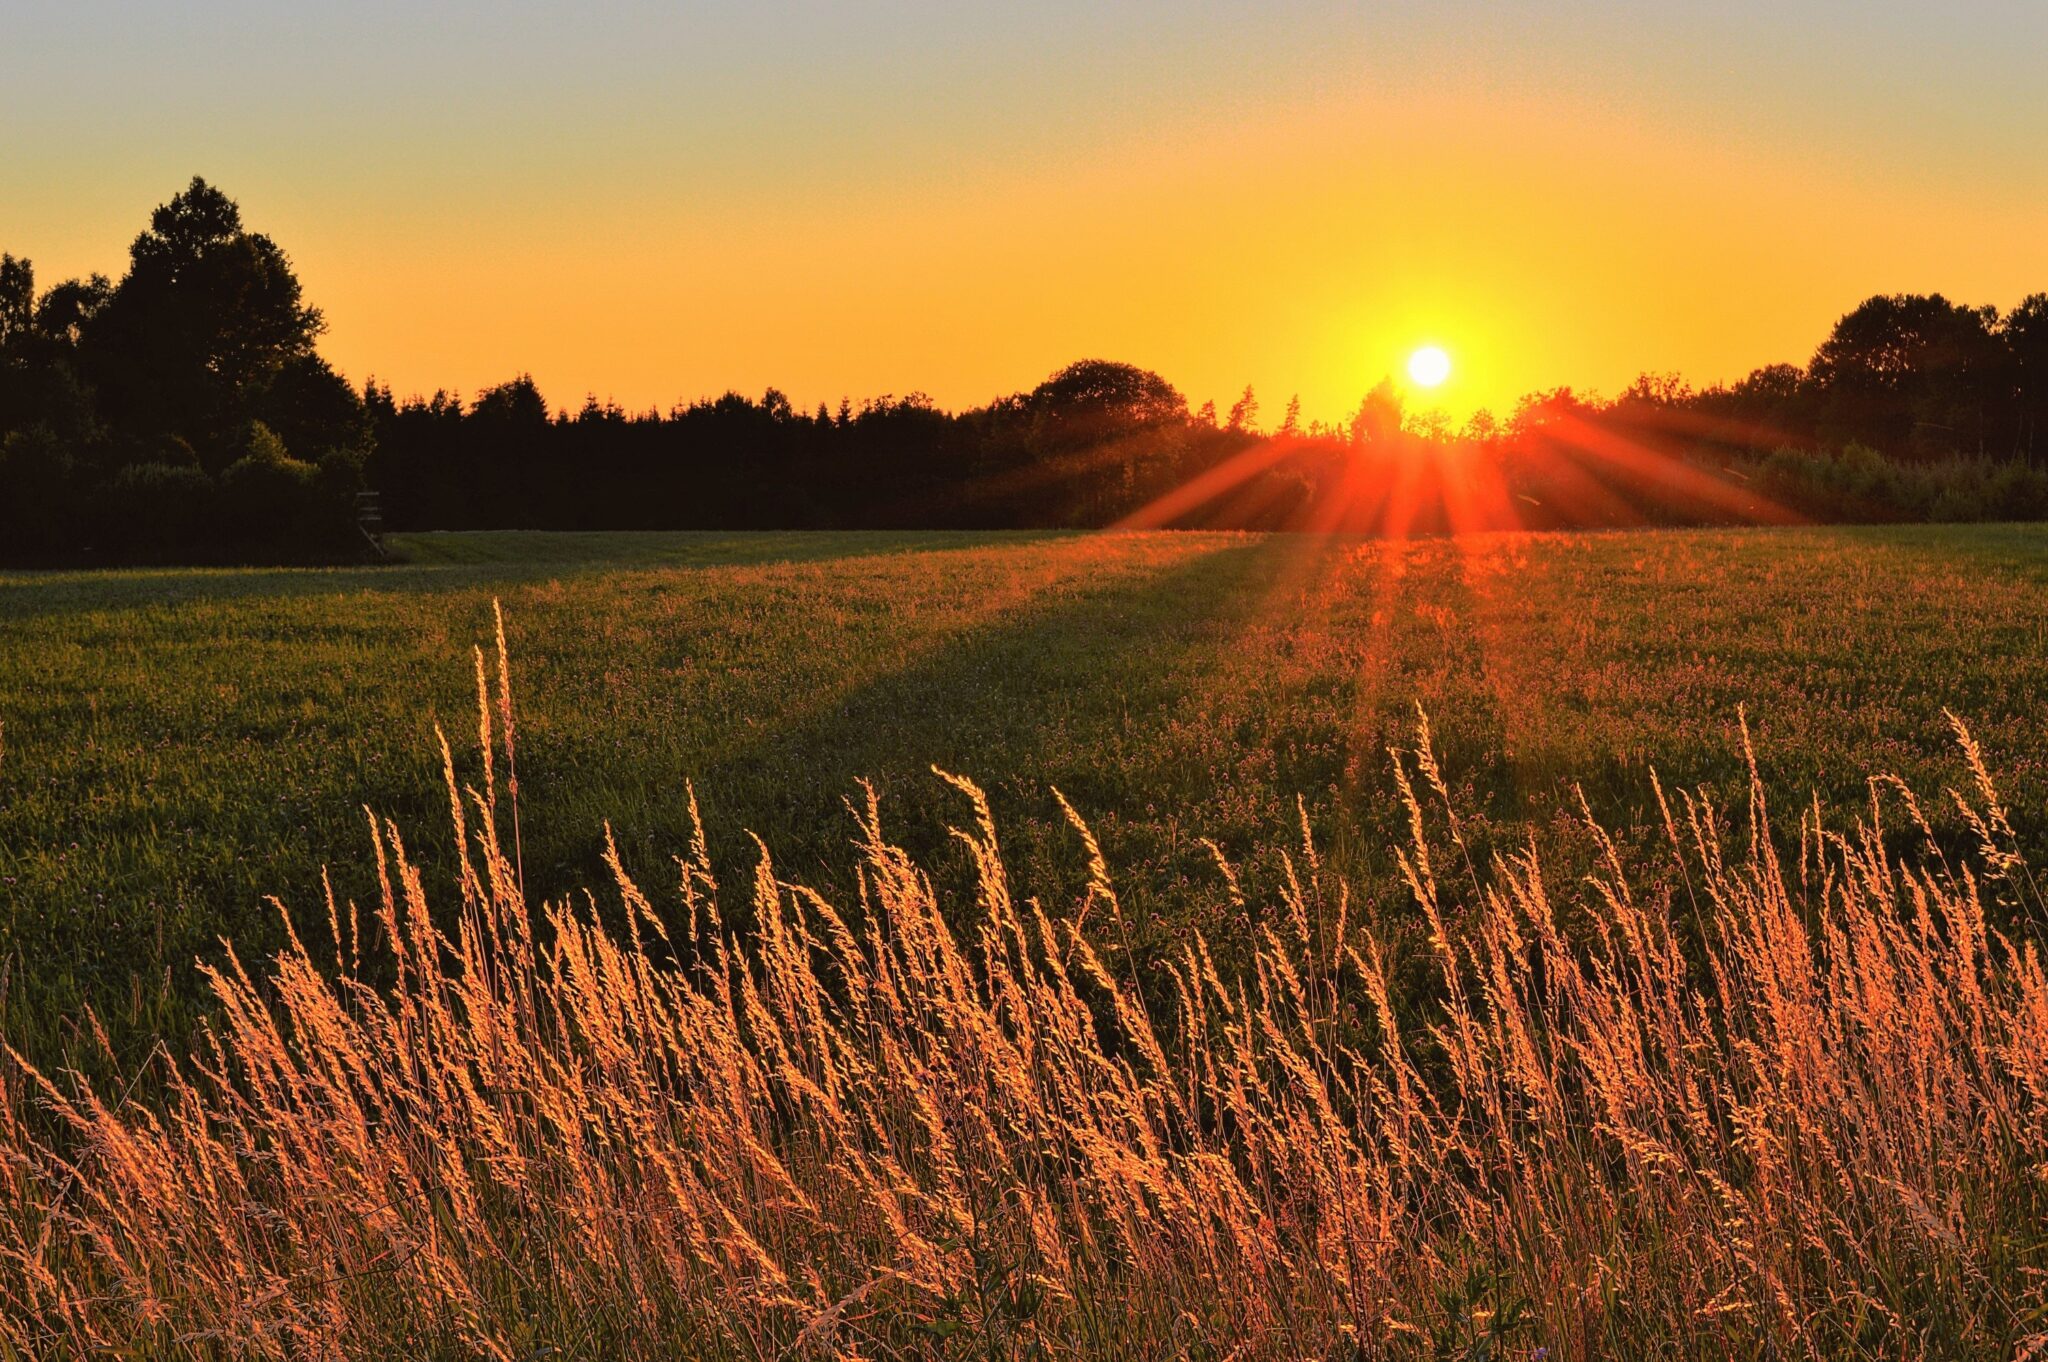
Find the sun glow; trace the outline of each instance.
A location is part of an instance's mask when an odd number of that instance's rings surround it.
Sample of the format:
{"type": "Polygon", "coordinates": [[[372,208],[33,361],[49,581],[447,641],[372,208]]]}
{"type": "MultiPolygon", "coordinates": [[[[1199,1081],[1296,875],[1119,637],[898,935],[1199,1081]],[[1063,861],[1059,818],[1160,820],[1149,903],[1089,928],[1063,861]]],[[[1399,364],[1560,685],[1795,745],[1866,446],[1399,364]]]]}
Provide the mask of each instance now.
{"type": "Polygon", "coordinates": [[[1428,345],[1419,348],[1410,355],[1407,365],[1407,373],[1412,382],[1422,388],[1437,388],[1449,378],[1452,366],[1448,353],[1439,346],[1428,345]]]}

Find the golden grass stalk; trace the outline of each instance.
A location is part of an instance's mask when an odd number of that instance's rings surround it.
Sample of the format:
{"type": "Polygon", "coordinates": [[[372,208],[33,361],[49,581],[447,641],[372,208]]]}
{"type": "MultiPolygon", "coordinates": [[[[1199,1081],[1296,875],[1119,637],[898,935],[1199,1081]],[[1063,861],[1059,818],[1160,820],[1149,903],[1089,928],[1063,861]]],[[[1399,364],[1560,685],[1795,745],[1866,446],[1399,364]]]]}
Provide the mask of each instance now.
{"type": "MultiPolygon", "coordinates": [[[[1839,830],[1804,817],[1788,880],[1753,765],[1747,846],[1732,852],[1704,796],[1658,792],[1671,869],[1633,869],[1597,825],[1601,872],[1561,897],[1534,850],[1470,867],[1468,890],[1437,881],[1432,826],[1467,853],[1426,736],[1396,763],[1412,839],[1401,851],[1435,964],[1430,984],[1398,986],[1379,940],[1304,841],[1239,977],[1225,977],[1199,935],[1150,964],[1146,996],[1100,847],[1063,798],[1091,866],[1084,902],[1067,915],[1012,897],[987,802],[971,781],[946,775],[970,804],[971,901],[948,902],[884,832],[872,793],[858,810],[860,895],[844,906],[778,879],[763,847],[745,934],[726,928],[701,832],[681,865],[681,906],[664,913],[609,853],[618,905],[526,902],[515,849],[500,845],[496,754],[514,771],[509,675],[500,626],[496,684],[477,653],[482,790],[462,790],[447,756],[462,903],[435,912],[396,827],[370,820],[379,902],[326,908],[322,951],[299,940],[254,973],[228,948],[205,968],[217,1016],[189,1056],[157,1058],[145,1100],[111,1100],[10,1050],[0,1069],[0,1356],[483,1357],[2010,1357],[2040,1351],[2048,1250],[2048,982],[2036,943],[2008,934],[2039,905],[1982,756],[1961,725],[1976,862],[1891,851],[1878,806],[1839,830]],[[1106,960],[1082,919],[1106,902],[1120,948],[1106,960]]],[[[1232,899],[1247,892],[1212,845],[1232,899]]]]}

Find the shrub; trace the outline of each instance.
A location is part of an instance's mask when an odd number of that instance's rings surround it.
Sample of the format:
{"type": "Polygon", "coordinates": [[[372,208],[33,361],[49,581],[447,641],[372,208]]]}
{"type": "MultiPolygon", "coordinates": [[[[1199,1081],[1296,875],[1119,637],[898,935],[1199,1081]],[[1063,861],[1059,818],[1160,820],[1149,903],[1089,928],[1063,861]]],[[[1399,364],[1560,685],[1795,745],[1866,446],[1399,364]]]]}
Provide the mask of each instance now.
{"type": "Polygon", "coordinates": [[[332,456],[320,466],[290,457],[277,437],[261,423],[252,423],[244,456],[228,467],[221,476],[222,525],[226,551],[232,556],[267,561],[327,561],[351,546],[355,536],[352,493],[358,481],[347,456],[332,456]]]}
{"type": "Polygon", "coordinates": [[[216,483],[195,463],[175,466],[151,462],[131,465],[114,473],[99,506],[97,541],[107,556],[125,561],[160,563],[203,561],[221,555],[216,483]]]}
{"type": "Polygon", "coordinates": [[[1761,489],[1776,501],[1822,522],[1849,520],[1962,522],[2032,519],[2048,513],[2048,472],[2020,463],[1959,455],[1922,462],[1903,463],[1864,445],[1852,443],[1835,454],[1782,447],[1768,455],[1758,468],[1761,489]]]}
{"type": "Polygon", "coordinates": [[[43,561],[73,552],[77,545],[80,504],[77,463],[69,450],[48,427],[39,426],[0,435],[0,560],[27,562],[43,561]]]}

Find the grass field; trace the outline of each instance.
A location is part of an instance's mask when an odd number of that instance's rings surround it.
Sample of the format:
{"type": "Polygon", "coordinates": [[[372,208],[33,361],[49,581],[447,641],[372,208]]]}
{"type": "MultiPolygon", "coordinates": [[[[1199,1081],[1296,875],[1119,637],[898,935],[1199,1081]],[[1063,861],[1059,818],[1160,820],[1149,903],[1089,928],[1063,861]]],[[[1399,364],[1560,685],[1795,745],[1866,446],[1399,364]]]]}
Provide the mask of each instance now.
{"type": "Polygon", "coordinates": [[[2029,528],[1488,538],[1403,544],[1232,536],[432,536],[405,541],[406,565],[344,572],[133,573],[0,578],[0,871],[7,966],[0,1063],[0,1356],[1138,1359],[2025,1358],[2048,1350],[2048,989],[2040,882],[2047,535],[2029,528]],[[457,858],[433,729],[440,720],[476,798],[457,858]],[[518,720],[516,825],[495,637],[492,600],[505,602],[518,720]],[[1929,822],[1873,775],[1888,771],[1920,788],[1929,822]],[[704,805],[709,848],[692,840],[690,781],[704,805]],[[355,908],[322,909],[321,865],[355,908]],[[372,843],[363,803],[402,824],[372,843]]]}
{"type": "Polygon", "coordinates": [[[1140,937],[1155,947],[1191,925],[1231,938],[1206,836],[1269,888],[1300,797],[1332,864],[1383,903],[1399,905],[1389,851],[1400,828],[1386,752],[1426,706],[1450,781],[1482,845],[1515,844],[1531,826],[1571,850],[1575,781],[1600,817],[1625,831],[1652,823],[1649,772],[1740,797],[1739,707],[1746,706],[1769,781],[1785,803],[1809,792],[1855,805],[1870,771],[1894,771],[1932,790],[1962,778],[1941,711],[1968,719],[2005,783],[2023,839],[2039,847],[2048,800],[2048,533],[2039,527],[1677,532],[1385,543],[1189,534],[1111,536],[451,534],[401,539],[402,565],[337,571],[164,571],[0,576],[0,937],[7,1033],[45,1050],[89,998],[123,1038],[185,1030],[196,994],[191,963],[227,934],[252,953],[281,939],[264,894],[314,912],[324,863],[344,896],[368,900],[363,804],[395,817],[432,850],[446,815],[432,721],[444,722],[460,755],[474,746],[471,645],[489,643],[491,599],[503,598],[518,686],[527,875],[550,895],[598,880],[605,820],[632,870],[666,884],[686,839],[685,781],[695,781],[716,862],[729,877],[754,857],[744,829],[763,836],[788,874],[835,887],[854,828],[843,801],[872,777],[891,832],[941,866],[965,867],[943,832],[961,808],[929,766],[970,774],[988,786],[1021,891],[1068,902],[1086,880],[1080,850],[1052,801],[1055,785],[1095,824],[1140,937]]]}

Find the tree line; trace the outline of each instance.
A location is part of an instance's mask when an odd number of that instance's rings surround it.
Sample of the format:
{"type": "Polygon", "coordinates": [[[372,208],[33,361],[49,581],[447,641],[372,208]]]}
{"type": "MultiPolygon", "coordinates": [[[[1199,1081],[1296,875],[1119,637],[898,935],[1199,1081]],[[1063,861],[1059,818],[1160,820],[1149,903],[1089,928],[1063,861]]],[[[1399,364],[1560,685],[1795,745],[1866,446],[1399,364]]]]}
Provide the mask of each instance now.
{"type": "Polygon", "coordinates": [[[1694,389],[1677,376],[1646,374],[1612,400],[1563,388],[1530,395],[1503,417],[1482,411],[1455,430],[1381,383],[1344,422],[1303,424],[1297,400],[1268,422],[1249,387],[1225,411],[1189,403],[1162,377],[1129,364],[1081,360],[1026,391],[953,412],[916,393],[800,410],[774,388],[633,413],[591,397],[575,410],[553,409],[529,376],[475,394],[402,395],[371,378],[359,392],[316,353],[324,325],[277,243],[245,226],[236,203],[202,179],[154,211],[117,283],[100,274],[40,287],[30,262],[0,255],[0,562],[343,561],[372,551],[358,523],[359,493],[376,492],[390,528],[965,528],[1201,525],[1413,533],[1452,528],[1809,519],[2020,519],[2048,513],[2048,295],[2034,294],[2007,313],[1931,295],[1873,296],[1839,319],[1806,366],[1771,364],[1734,383],[1694,389]]]}

